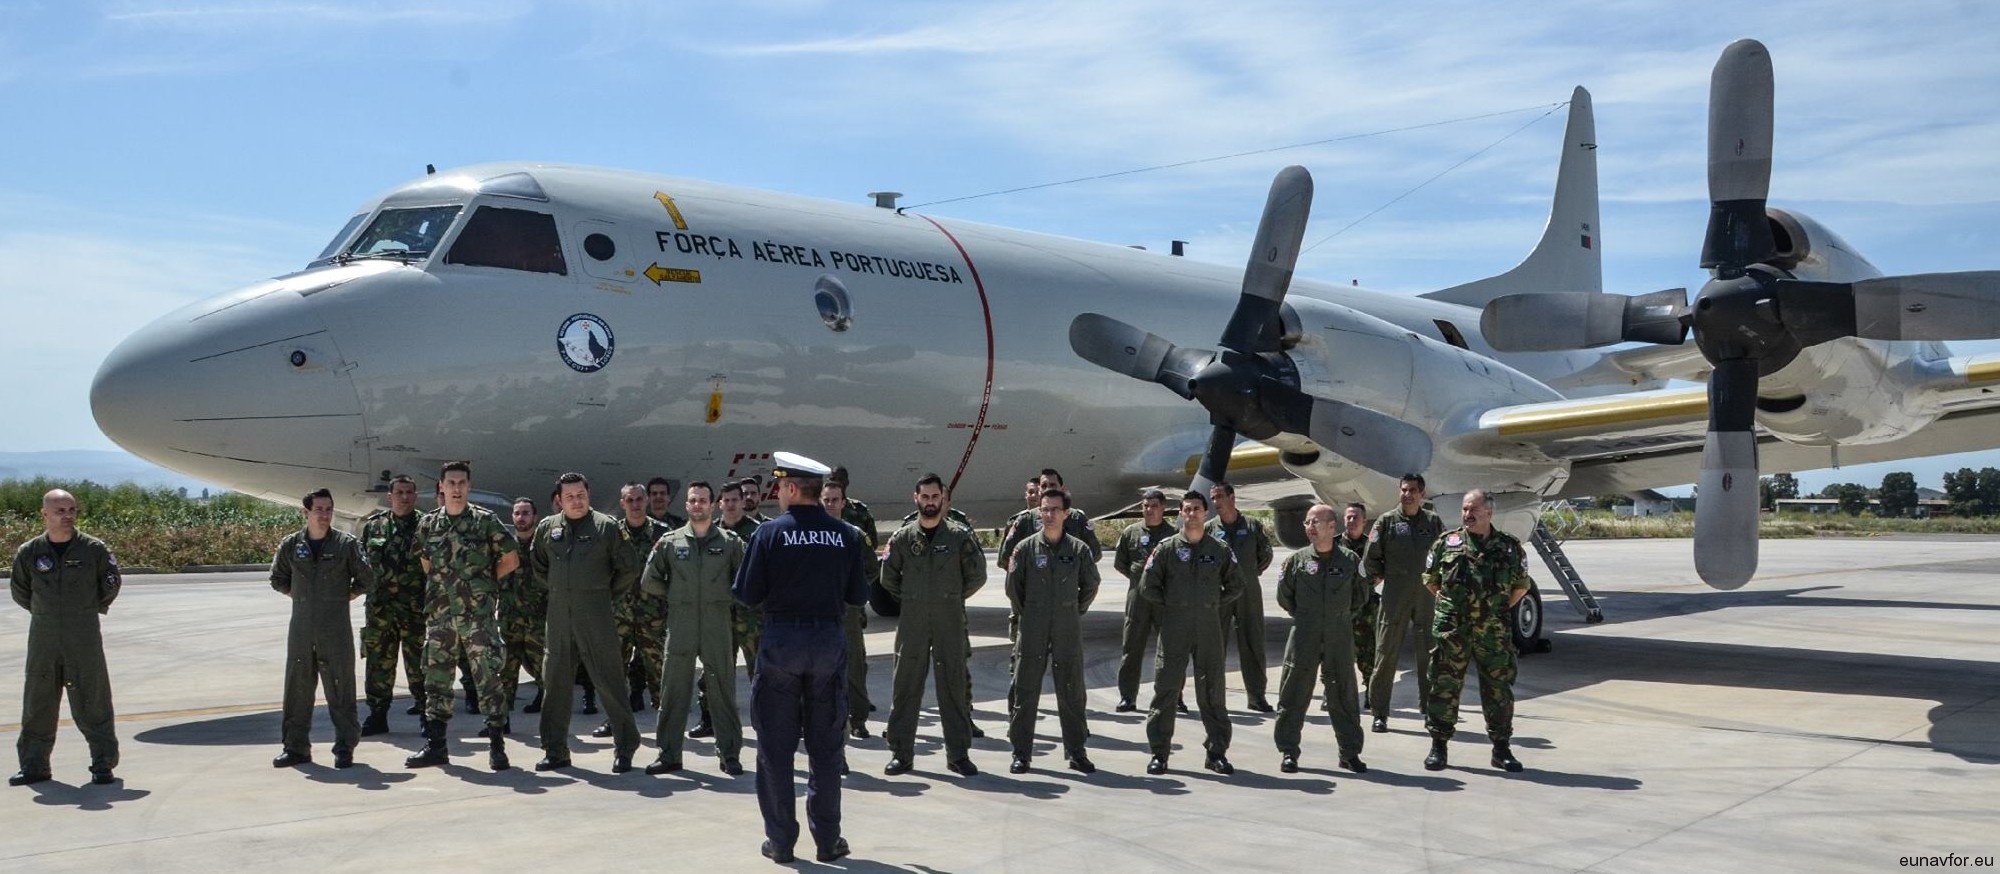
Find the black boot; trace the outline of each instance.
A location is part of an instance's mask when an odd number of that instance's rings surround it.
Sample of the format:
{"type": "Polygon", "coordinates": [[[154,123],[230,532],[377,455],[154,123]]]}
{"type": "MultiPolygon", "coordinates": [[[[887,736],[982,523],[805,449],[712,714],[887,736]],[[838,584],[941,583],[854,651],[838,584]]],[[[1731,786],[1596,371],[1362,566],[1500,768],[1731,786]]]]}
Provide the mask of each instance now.
{"type": "Polygon", "coordinates": [[[406,758],[405,767],[410,768],[441,766],[448,762],[448,754],[445,742],[445,722],[426,720],[423,728],[426,739],[426,746],[417,754],[406,758]]]}
{"type": "Polygon", "coordinates": [[[1441,738],[1433,738],[1432,748],[1423,765],[1426,770],[1435,771],[1444,770],[1448,765],[1447,739],[1441,738]]]}
{"type": "Polygon", "coordinates": [[[600,712],[598,706],[594,687],[585,686],[583,693],[583,714],[588,715],[594,715],[600,712]]]}
{"type": "Polygon", "coordinates": [[[643,688],[635,686],[628,696],[628,701],[630,708],[634,713],[643,712],[645,709],[645,700],[643,688]]]}
{"type": "Polygon", "coordinates": [[[494,732],[490,740],[489,759],[490,769],[495,772],[508,770],[511,766],[505,750],[504,732],[494,732]]]}
{"type": "Polygon", "coordinates": [[[470,715],[475,715],[479,713],[478,706],[478,697],[469,679],[461,683],[465,698],[465,712],[470,715]]]}
{"type": "Polygon", "coordinates": [[[538,714],[542,709],[544,697],[539,688],[532,700],[524,707],[522,712],[528,714],[538,714]]]}
{"type": "Polygon", "coordinates": [[[1494,741],[1491,762],[1493,767],[1508,772],[1519,772],[1523,770],[1523,766],[1511,753],[1509,741],[1494,741]]]}
{"type": "Polygon", "coordinates": [[[388,727],[385,710],[371,707],[369,714],[361,725],[360,736],[372,736],[387,733],[388,727]]]}

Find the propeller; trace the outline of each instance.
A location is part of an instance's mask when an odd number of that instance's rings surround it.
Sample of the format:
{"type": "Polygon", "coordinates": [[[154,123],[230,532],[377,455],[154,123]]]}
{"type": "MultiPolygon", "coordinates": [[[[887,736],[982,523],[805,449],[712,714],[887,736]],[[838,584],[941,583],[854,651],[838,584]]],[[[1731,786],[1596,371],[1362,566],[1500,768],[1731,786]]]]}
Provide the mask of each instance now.
{"type": "Polygon", "coordinates": [[[1157,383],[1208,409],[1213,428],[1190,489],[1203,492],[1226,477],[1231,452],[1239,434],[1259,440],[1285,433],[1300,434],[1363,465],[1394,477],[1428,468],[1432,443],[1424,430],[1362,407],[1301,392],[1297,370],[1283,351],[1282,305],[1294,272],[1310,210],[1313,188],[1311,177],[1303,167],[1291,166],[1279,172],[1272,184],[1244,275],[1241,294],[1215,349],[1178,346],[1162,337],[1100,313],[1082,313],[1070,324],[1070,347],[1084,360],[1135,379],[1157,383]]]}
{"type": "Polygon", "coordinates": [[[1799,280],[1774,262],[1780,254],[1766,209],[1773,154],[1774,85],[1770,55],[1760,42],[1745,39],[1726,47],[1712,74],[1708,136],[1708,186],[1711,208],[1700,264],[1713,273],[1688,307],[1680,289],[1637,296],[1555,293],[1512,295],[1491,301],[1482,315],[1484,337],[1503,352],[1584,348],[1629,341],[1680,345],[1689,333],[1712,368],[1708,384],[1709,418],[1701,464],[1695,529],[1695,567],[1704,581],[1715,588],[1736,589],[1752,578],[1757,566],[1758,469],[1755,424],[1758,379],[1788,365],[1801,349],[1837,339],[1916,340],[2000,338],[2000,272],[1932,273],[1832,282],[1799,280]]]}

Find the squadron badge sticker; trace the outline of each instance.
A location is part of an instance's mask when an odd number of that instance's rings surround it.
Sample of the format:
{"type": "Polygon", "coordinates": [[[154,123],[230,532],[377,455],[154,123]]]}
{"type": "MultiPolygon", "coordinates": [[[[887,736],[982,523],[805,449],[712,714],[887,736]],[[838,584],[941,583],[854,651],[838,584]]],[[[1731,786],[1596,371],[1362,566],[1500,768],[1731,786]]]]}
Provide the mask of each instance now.
{"type": "Polygon", "coordinates": [[[579,313],[566,318],[558,332],[556,346],[563,361],[573,370],[583,373],[595,372],[606,366],[612,358],[615,348],[613,334],[604,319],[592,314],[579,313]]]}
{"type": "Polygon", "coordinates": [[[54,569],[54,563],[53,559],[46,555],[38,556],[35,564],[36,570],[45,573],[54,569]]]}

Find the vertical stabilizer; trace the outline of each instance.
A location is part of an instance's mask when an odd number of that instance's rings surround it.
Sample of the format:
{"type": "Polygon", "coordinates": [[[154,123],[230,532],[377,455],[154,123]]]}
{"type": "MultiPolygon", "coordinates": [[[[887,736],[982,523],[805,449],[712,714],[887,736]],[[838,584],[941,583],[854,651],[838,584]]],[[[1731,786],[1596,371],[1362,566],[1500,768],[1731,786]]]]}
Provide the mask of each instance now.
{"type": "Polygon", "coordinates": [[[1501,295],[1535,292],[1602,292],[1602,278],[1594,120],[1590,95],[1583,87],[1576,87],[1572,97],[1550,217],[1541,241],[1521,263],[1502,274],[1421,295],[1426,298],[1478,307],[1501,295]]]}

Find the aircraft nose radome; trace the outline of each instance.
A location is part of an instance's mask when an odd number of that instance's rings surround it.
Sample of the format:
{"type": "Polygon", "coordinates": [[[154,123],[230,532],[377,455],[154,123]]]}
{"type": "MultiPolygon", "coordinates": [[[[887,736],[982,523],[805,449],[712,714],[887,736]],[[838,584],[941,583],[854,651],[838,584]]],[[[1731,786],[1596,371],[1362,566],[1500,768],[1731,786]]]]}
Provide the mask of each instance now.
{"type": "Polygon", "coordinates": [[[310,481],[326,486],[335,474],[365,471],[360,405],[345,363],[322,323],[297,293],[281,288],[256,287],[170,313],[118,344],[99,368],[91,389],[92,412],[102,432],[129,452],[190,476],[250,493],[292,495],[310,481]]]}

